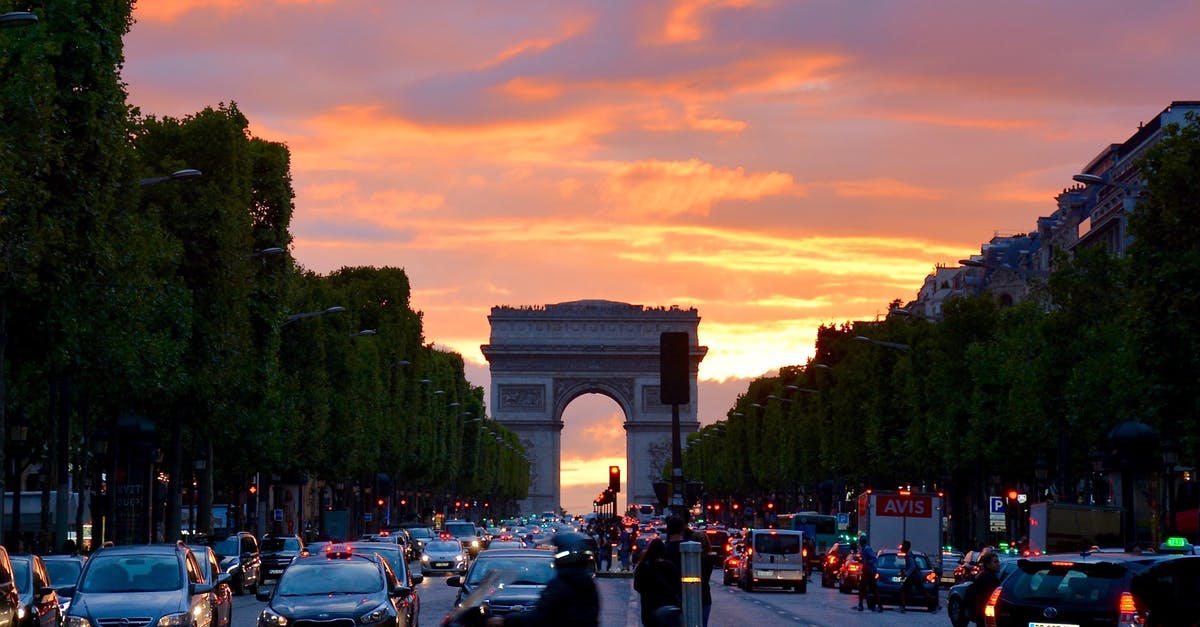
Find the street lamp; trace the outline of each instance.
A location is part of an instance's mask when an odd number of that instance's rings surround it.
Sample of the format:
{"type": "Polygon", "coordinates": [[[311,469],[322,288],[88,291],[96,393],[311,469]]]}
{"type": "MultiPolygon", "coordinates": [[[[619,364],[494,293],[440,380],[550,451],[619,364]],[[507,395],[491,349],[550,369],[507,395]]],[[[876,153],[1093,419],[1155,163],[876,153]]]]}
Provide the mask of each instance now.
{"type": "Polygon", "coordinates": [[[319,316],[335,313],[345,312],[346,311],[345,307],[337,306],[333,306],[324,310],[299,313],[288,315],[284,323],[285,325],[297,320],[319,316]]]}
{"type": "Polygon", "coordinates": [[[350,337],[371,336],[376,335],[377,331],[374,329],[363,329],[357,332],[349,334],[350,337]]]}
{"type": "Polygon", "coordinates": [[[13,11],[0,14],[0,28],[12,28],[31,25],[38,22],[38,18],[35,13],[27,11],[13,11]]]}
{"type": "Polygon", "coordinates": [[[192,169],[188,168],[175,171],[170,174],[161,176],[139,179],[138,186],[144,186],[153,185],[166,182],[178,180],[194,178],[202,176],[202,172],[196,169],[192,169]]]}
{"type": "Polygon", "coordinates": [[[285,254],[286,250],[280,247],[269,247],[260,250],[256,250],[251,253],[251,257],[256,257],[273,256],[285,254]]]}
{"type": "Polygon", "coordinates": [[[854,337],[854,340],[859,342],[868,343],[884,346],[905,352],[910,351],[910,346],[906,344],[894,342],[873,339],[866,336],[859,335],[854,337]]]}

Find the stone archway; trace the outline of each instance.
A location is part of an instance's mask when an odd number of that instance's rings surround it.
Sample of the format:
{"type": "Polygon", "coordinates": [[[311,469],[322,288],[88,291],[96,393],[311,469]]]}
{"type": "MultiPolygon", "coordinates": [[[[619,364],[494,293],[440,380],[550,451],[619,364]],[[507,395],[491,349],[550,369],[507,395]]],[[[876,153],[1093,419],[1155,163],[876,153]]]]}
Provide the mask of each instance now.
{"type": "Polygon", "coordinates": [[[492,417],[518,434],[532,460],[529,498],[521,502],[522,512],[557,511],[561,503],[560,473],[562,414],[571,401],[584,394],[597,393],[615,400],[626,416],[626,474],[622,488],[625,503],[656,502],[651,482],[659,478],[664,463],[670,461],[671,433],[671,406],[660,403],[660,336],[664,331],[689,333],[690,404],[680,407],[681,434],[698,430],[696,374],[708,348],[698,344],[699,315],[695,309],[642,306],[602,300],[584,300],[534,307],[493,307],[488,318],[491,326],[490,343],[480,347],[490,365],[492,417]]]}

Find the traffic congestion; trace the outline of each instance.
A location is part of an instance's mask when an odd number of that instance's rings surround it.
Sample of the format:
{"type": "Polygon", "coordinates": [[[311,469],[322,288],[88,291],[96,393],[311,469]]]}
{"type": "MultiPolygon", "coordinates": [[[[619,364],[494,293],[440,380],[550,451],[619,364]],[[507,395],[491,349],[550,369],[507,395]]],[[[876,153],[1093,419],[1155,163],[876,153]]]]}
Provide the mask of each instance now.
{"type": "Polygon", "coordinates": [[[595,603],[579,605],[601,625],[684,625],[682,594],[655,613],[641,575],[655,548],[691,540],[699,544],[705,625],[835,624],[1042,626],[1089,625],[1195,625],[1200,559],[1192,545],[1173,538],[1156,547],[1123,549],[1107,547],[1051,554],[1011,545],[922,551],[906,540],[894,546],[880,524],[876,541],[864,531],[823,527],[821,514],[805,512],[775,517],[768,528],[739,528],[676,516],[624,516],[531,516],[496,521],[436,520],[381,529],[354,539],[330,538],[308,541],[294,535],[256,537],[245,530],[222,538],[193,538],[191,542],[106,546],[86,555],[11,555],[0,547],[0,576],[16,583],[2,599],[11,606],[14,627],[186,626],[191,627],[282,627],[311,624],[381,626],[448,625],[466,627],[517,622],[534,615],[556,579],[580,572],[595,590],[595,603]]]}

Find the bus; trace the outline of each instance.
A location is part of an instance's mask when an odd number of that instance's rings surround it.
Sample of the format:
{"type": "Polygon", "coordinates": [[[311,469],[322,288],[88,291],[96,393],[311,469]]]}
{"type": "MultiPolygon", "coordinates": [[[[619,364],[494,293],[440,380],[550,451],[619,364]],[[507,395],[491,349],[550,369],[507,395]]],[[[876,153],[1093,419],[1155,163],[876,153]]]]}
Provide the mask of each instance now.
{"type": "Polygon", "coordinates": [[[776,527],[780,529],[789,529],[802,531],[808,536],[812,537],[817,547],[817,555],[810,556],[818,560],[822,558],[833,544],[838,541],[837,518],[833,515],[824,515],[814,512],[800,512],[778,515],[776,527]]]}

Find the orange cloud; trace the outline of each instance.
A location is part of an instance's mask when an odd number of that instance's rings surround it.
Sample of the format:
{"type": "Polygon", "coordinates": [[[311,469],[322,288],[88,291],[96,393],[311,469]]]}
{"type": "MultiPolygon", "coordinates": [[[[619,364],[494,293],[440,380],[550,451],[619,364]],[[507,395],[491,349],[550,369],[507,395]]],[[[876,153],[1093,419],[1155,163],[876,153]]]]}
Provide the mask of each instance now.
{"type": "Polygon", "coordinates": [[[675,4],[669,10],[661,31],[657,36],[662,44],[673,44],[686,43],[698,41],[706,35],[707,30],[702,21],[705,15],[718,9],[731,8],[742,8],[754,5],[754,0],[676,0],[675,4]]]}
{"type": "MultiPolygon", "coordinates": [[[[245,8],[247,0],[143,0],[135,4],[134,17],[139,21],[173,22],[184,14],[194,11],[202,10],[215,11],[226,17],[245,8]]],[[[315,4],[328,5],[333,4],[338,0],[271,0],[274,5],[298,5],[315,4]]]]}
{"type": "Polygon", "coordinates": [[[685,214],[706,215],[715,203],[728,200],[754,200],[769,196],[788,194],[799,195],[803,193],[789,174],[774,172],[747,175],[742,168],[722,169],[695,159],[682,162],[644,161],[616,166],[607,183],[606,192],[610,204],[619,216],[650,216],[667,217],[685,214]]]}

